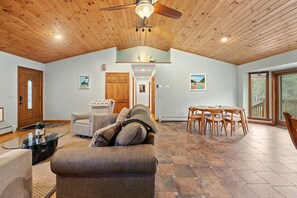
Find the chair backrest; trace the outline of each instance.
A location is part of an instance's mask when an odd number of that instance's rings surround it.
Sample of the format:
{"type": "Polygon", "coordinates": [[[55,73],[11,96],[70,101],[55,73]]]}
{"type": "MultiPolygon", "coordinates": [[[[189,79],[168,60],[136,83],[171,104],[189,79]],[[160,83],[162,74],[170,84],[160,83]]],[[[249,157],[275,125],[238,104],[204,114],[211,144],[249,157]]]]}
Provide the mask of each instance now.
{"type": "Polygon", "coordinates": [[[90,102],[90,105],[92,109],[91,110],[92,113],[113,113],[114,108],[115,104],[115,100],[111,99],[107,99],[103,101],[98,100],[94,100],[90,102]]]}
{"type": "Polygon", "coordinates": [[[198,114],[198,110],[191,106],[188,108],[188,119],[193,115],[198,114]]]}
{"type": "Polygon", "coordinates": [[[212,117],[217,116],[215,115],[223,116],[223,110],[221,109],[209,109],[208,112],[211,113],[212,117]]]}
{"type": "Polygon", "coordinates": [[[227,109],[223,110],[227,113],[240,115],[238,114],[240,114],[240,110],[234,109],[227,109]]]}
{"type": "Polygon", "coordinates": [[[297,118],[293,118],[289,113],[285,112],[283,113],[285,118],[287,127],[292,141],[296,149],[297,149],[297,118]]]}

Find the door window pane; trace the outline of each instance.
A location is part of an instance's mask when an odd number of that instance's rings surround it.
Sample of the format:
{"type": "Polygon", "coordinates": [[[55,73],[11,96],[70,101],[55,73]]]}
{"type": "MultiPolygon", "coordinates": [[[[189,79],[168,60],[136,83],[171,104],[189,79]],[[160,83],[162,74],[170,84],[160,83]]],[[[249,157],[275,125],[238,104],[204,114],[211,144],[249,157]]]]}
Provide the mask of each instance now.
{"type": "Polygon", "coordinates": [[[256,73],[250,74],[250,92],[251,90],[250,97],[250,117],[255,118],[268,118],[267,111],[268,106],[267,101],[269,100],[266,100],[268,88],[267,87],[268,73],[264,72],[266,73],[256,73]]]}
{"type": "Polygon", "coordinates": [[[283,112],[287,112],[291,114],[293,117],[297,117],[297,73],[293,74],[291,74],[283,75],[279,76],[279,80],[280,84],[279,83],[280,88],[279,101],[279,119],[283,121],[285,120],[283,114],[283,112]]]}
{"type": "Polygon", "coordinates": [[[32,109],[32,82],[30,79],[28,82],[28,109],[32,109]]]}

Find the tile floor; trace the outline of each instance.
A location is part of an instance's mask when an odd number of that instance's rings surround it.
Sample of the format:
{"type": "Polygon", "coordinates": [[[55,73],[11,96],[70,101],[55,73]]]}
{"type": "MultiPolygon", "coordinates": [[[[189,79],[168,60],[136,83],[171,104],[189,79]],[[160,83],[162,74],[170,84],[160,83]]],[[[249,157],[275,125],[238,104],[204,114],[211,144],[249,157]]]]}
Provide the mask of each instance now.
{"type": "Polygon", "coordinates": [[[182,122],[164,122],[158,124],[159,130],[157,134],[156,143],[157,152],[159,163],[156,178],[156,198],[167,198],[176,197],[180,198],[209,197],[244,197],[249,198],[256,197],[265,198],[284,197],[297,198],[297,151],[291,142],[290,138],[286,129],[260,125],[250,124],[250,133],[244,137],[240,128],[233,137],[222,135],[212,137],[209,130],[206,135],[198,135],[197,132],[190,133],[186,131],[186,123],[182,122]]]}

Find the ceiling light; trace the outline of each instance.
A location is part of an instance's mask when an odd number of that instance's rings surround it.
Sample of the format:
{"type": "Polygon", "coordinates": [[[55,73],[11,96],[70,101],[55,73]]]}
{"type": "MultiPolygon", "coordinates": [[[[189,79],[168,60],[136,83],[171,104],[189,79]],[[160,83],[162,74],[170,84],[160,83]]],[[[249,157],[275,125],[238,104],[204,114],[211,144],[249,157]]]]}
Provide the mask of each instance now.
{"type": "Polygon", "coordinates": [[[226,42],[229,40],[229,37],[223,37],[222,39],[221,37],[221,42],[225,43],[226,42]]]}
{"type": "Polygon", "coordinates": [[[150,16],[154,11],[154,6],[152,4],[152,0],[143,0],[138,2],[141,2],[136,6],[135,11],[138,16],[144,19],[146,19],[150,17],[150,16]]]}
{"type": "Polygon", "coordinates": [[[60,34],[56,34],[58,35],[55,35],[55,39],[59,40],[63,38],[62,37],[60,34]]]}
{"type": "Polygon", "coordinates": [[[144,69],[140,70],[143,72],[146,70],[144,69]]]}

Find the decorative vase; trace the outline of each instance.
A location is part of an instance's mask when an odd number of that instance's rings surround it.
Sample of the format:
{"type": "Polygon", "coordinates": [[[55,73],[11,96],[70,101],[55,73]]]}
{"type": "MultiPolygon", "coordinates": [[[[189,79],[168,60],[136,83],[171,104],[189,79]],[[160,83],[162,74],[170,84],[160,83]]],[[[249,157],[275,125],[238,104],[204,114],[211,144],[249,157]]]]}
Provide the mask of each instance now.
{"type": "Polygon", "coordinates": [[[35,134],[36,137],[39,138],[44,135],[45,131],[44,128],[42,129],[36,129],[35,134]]]}

